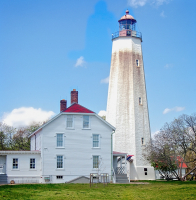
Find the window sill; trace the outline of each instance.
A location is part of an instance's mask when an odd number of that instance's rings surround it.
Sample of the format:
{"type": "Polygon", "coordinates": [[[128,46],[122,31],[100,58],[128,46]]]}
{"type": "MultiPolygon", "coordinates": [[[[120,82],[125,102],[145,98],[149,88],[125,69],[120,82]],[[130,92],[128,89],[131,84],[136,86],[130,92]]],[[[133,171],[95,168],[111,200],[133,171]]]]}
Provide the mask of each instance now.
{"type": "Polygon", "coordinates": [[[101,149],[101,147],[92,147],[92,149],[101,149]]]}
{"type": "Polygon", "coordinates": [[[56,149],[65,149],[65,147],[56,147],[56,149]]]}
{"type": "Polygon", "coordinates": [[[65,171],[65,169],[63,168],[61,169],[56,169],[56,171],[65,171]]]}
{"type": "Polygon", "coordinates": [[[75,128],[70,128],[66,127],[67,130],[75,130],[75,128]]]}
{"type": "Polygon", "coordinates": [[[12,171],[19,171],[19,169],[12,169],[12,171]]]}
{"type": "Polygon", "coordinates": [[[37,169],[28,169],[31,171],[37,171],[37,169]]]}
{"type": "Polygon", "coordinates": [[[82,130],[91,130],[91,128],[82,128],[82,130]]]}

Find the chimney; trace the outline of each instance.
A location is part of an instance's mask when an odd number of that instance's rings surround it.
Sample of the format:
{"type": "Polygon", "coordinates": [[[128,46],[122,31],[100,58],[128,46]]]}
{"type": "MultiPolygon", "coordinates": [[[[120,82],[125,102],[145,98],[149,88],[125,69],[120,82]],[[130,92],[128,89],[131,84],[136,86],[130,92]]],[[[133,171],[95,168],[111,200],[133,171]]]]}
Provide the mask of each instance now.
{"type": "Polygon", "coordinates": [[[61,112],[67,108],[67,101],[64,99],[63,98],[60,102],[60,112],[61,112]]]}
{"type": "Polygon", "coordinates": [[[76,103],[78,103],[78,91],[75,90],[77,89],[73,89],[73,91],[71,91],[71,104],[76,103]]]}

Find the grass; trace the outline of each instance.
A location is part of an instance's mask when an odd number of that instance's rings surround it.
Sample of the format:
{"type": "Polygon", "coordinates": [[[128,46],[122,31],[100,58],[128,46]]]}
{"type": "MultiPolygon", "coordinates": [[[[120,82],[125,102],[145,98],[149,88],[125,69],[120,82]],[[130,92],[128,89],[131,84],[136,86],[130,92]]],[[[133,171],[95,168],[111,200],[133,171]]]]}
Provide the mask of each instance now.
{"type": "Polygon", "coordinates": [[[0,186],[0,200],[9,199],[47,199],[51,200],[70,199],[80,199],[78,200],[86,199],[84,200],[91,199],[132,199],[136,200],[143,199],[143,200],[150,199],[162,200],[166,199],[179,200],[192,199],[196,199],[196,182],[175,182],[153,181],[149,181],[148,180],[149,184],[108,184],[105,188],[102,184],[94,185],[91,189],[88,184],[38,184],[4,185],[0,186]]]}

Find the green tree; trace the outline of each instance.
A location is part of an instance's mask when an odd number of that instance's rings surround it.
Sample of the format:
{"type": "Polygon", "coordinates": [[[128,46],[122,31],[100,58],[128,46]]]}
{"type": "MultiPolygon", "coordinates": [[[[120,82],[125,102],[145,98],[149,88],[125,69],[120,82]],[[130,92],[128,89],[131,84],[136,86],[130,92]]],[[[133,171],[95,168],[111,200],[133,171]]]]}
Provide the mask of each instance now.
{"type": "Polygon", "coordinates": [[[158,134],[156,134],[152,140],[146,147],[144,155],[147,160],[151,163],[151,165],[157,169],[166,177],[170,175],[174,176],[180,180],[184,180],[184,177],[182,177],[182,163],[185,162],[189,170],[191,170],[195,167],[196,157],[196,114],[191,115],[182,115],[176,119],[169,123],[165,124],[158,134]],[[178,173],[175,172],[178,167],[178,173]]]}

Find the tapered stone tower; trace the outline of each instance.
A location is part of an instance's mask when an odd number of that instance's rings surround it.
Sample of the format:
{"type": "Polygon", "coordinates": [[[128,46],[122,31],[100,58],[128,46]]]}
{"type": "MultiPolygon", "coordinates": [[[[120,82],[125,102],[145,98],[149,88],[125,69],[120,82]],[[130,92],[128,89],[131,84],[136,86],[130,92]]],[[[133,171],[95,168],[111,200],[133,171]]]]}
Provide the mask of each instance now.
{"type": "Polygon", "coordinates": [[[142,154],[145,145],[150,139],[150,130],[148,110],[143,62],[142,49],[141,45],[142,39],[142,34],[136,31],[136,20],[130,15],[128,9],[125,14],[119,21],[119,31],[112,35],[112,51],[109,86],[107,105],[107,113],[106,120],[113,125],[116,129],[114,136],[113,146],[113,150],[120,152],[127,153],[132,156],[133,162],[127,162],[128,177],[132,180],[145,180],[154,179],[154,170],[150,165],[150,164],[143,159],[142,154]]]}

